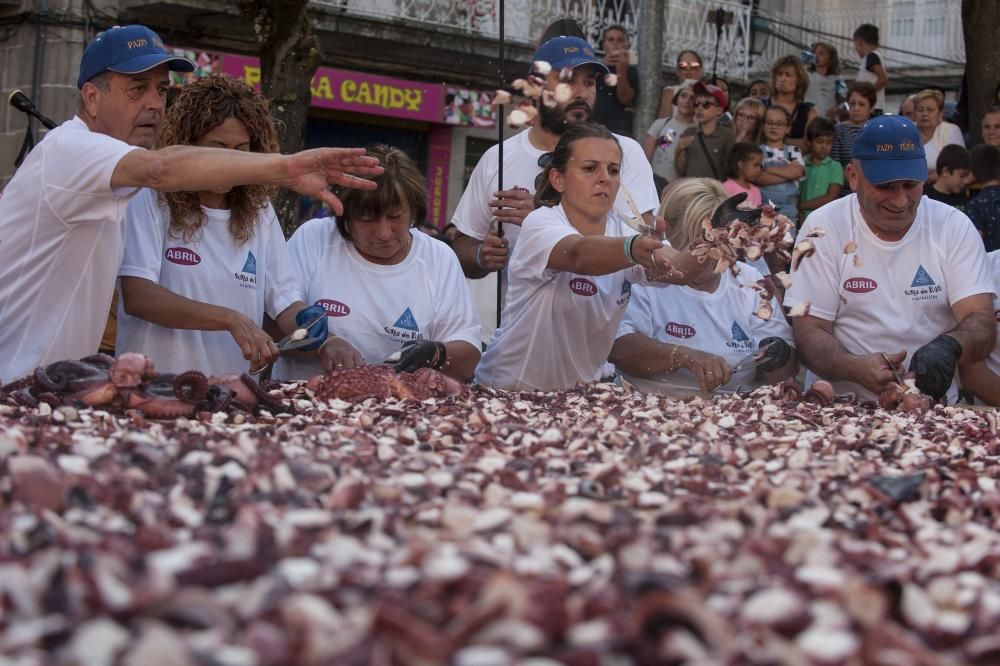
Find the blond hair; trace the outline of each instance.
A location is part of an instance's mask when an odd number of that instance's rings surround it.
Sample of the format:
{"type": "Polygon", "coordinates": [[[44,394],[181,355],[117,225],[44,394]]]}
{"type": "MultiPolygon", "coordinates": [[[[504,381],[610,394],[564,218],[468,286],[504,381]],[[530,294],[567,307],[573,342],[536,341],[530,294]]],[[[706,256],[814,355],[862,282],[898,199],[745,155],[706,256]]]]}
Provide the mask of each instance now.
{"type": "Polygon", "coordinates": [[[943,110],[945,99],[943,93],[940,91],[932,89],[926,89],[912,95],[914,107],[915,108],[919,103],[928,99],[933,99],[937,104],[939,111],[943,110]]]}
{"type": "Polygon", "coordinates": [[[716,208],[729,196],[718,180],[710,178],[686,178],[670,183],[657,213],[668,222],[668,240],[675,249],[682,251],[699,238],[703,231],[702,223],[706,219],[710,219],[716,208]]]}

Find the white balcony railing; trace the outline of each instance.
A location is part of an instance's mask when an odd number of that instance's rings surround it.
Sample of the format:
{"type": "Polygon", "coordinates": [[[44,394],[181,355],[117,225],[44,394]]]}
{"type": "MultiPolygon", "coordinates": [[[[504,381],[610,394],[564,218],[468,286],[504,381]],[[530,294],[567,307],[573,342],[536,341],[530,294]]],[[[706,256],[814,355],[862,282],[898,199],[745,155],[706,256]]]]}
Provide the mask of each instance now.
{"type": "MultiPolygon", "coordinates": [[[[581,26],[591,42],[598,47],[604,28],[618,23],[627,29],[635,44],[636,28],[643,4],[640,0],[312,0],[316,5],[371,17],[452,28],[495,39],[499,33],[499,4],[504,2],[504,29],[506,41],[532,46],[553,21],[563,18],[573,19],[581,26]]],[[[749,43],[750,8],[740,3],[726,0],[670,0],[666,9],[666,30],[663,61],[671,69],[678,53],[685,49],[694,49],[704,57],[707,72],[711,70],[716,41],[716,27],[706,21],[707,12],[720,8],[733,13],[733,22],[724,28],[719,43],[718,74],[732,78],[746,78],[749,64],[747,58],[749,43]]]]}

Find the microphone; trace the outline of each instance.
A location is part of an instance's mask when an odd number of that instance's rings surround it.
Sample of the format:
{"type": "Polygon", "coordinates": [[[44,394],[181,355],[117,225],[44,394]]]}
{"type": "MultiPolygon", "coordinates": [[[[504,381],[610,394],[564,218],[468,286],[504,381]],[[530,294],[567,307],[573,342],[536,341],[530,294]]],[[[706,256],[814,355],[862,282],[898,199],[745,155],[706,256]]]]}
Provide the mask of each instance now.
{"type": "Polygon", "coordinates": [[[39,111],[31,100],[20,89],[12,91],[8,99],[8,105],[28,115],[37,118],[47,129],[54,129],[58,125],[53,121],[45,116],[39,111]]]}

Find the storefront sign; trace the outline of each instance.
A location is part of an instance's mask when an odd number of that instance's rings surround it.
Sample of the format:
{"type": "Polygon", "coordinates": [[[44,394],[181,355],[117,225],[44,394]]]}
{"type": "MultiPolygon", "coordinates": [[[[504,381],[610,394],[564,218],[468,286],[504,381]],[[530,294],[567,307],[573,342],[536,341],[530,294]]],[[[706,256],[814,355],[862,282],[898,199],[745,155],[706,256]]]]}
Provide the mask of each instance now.
{"type": "Polygon", "coordinates": [[[441,230],[448,223],[448,186],[452,131],[450,127],[437,125],[431,128],[429,135],[427,171],[428,207],[427,221],[441,230]]]}
{"type": "MultiPolygon", "coordinates": [[[[362,113],[438,123],[442,122],[443,90],[441,85],[395,79],[366,73],[320,67],[316,72],[312,81],[312,106],[362,113]]],[[[223,71],[235,77],[242,78],[252,85],[260,86],[261,74],[259,59],[226,54],[223,59],[223,71]]]]}

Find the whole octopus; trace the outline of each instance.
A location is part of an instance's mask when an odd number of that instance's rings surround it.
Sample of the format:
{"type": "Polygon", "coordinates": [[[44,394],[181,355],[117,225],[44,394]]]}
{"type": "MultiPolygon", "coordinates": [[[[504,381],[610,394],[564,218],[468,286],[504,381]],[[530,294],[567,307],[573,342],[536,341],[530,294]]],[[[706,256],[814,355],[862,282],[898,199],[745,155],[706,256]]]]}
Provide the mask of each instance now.
{"type": "Polygon", "coordinates": [[[96,354],[74,361],[60,361],[36,368],[31,375],[0,388],[0,397],[6,396],[17,405],[32,408],[44,403],[54,406],[81,404],[90,407],[117,407],[136,410],[154,418],[190,417],[201,411],[251,410],[259,405],[281,407],[249,374],[212,376],[194,370],[176,374],[161,374],[156,372],[152,360],[142,354],[126,353],[117,358],[103,354],[96,354]]]}

